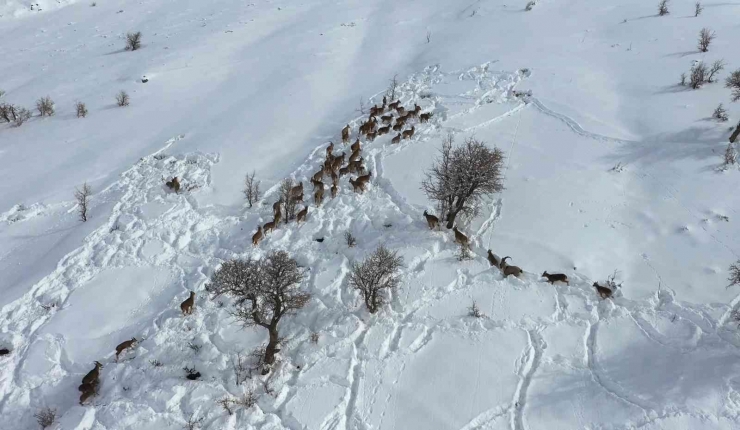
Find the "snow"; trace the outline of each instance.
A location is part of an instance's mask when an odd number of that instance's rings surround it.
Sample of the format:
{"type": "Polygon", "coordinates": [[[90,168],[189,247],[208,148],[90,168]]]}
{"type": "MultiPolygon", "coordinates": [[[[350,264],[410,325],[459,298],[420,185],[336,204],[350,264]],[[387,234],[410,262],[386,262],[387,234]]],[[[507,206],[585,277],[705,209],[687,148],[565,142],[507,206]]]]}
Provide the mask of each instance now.
{"type": "Polygon", "coordinates": [[[648,429],[730,429],[740,427],[740,333],[732,314],[740,305],[737,287],[726,288],[729,264],[737,259],[738,170],[716,171],[739,111],[720,81],[737,67],[737,4],[707,2],[702,16],[693,17],[694,1],[673,0],[669,16],[656,17],[657,5],[634,0],[605,4],[575,0],[539,3],[527,13],[522,2],[390,2],[259,0],[100,2],[10,0],[0,3],[2,101],[29,107],[46,94],[56,102],[56,116],[32,119],[19,128],[0,125],[0,343],[13,352],[0,358],[0,429],[38,429],[33,413],[45,406],[56,408],[58,430],[178,429],[194,416],[204,429],[648,429]],[[373,175],[365,194],[356,194],[342,177],[338,197],[310,207],[305,224],[282,224],[254,249],[250,239],[257,227],[271,220],[280,180],[288,176],[309,186],[331,140],[342,153],[339,131],[348,122],[354,131],[365,116],[357,112],[359,98],[377,104],[394,74],[403,105],[434,113],[428,124],[416,123],[415,138],[391,145],[393,134],[363,143],[364,162],[373,175]],[[269,377],[254,374],[240,385],[234,367],[268,339],[264,329],[244,328],[231,316],[232,298],[210,298],[204,287],[221,261],[286,249],[309,273],[303,287],[314,296],[305,308],[281,322],[282,352],[269,377]],[[474,260],[458,261],[451,232],[429,230],[421,212],[436,210],[419,187],[443,140],[450,132],[458,143],[471,136],[506,153],[505,190],[485,200],[478,217],[458,223],[471,240],[474,260]],[[383,243],[404,258],[401,286],[377,315],[370,315],[346,280],[350,266],[383,243]],[[694,91],[676,84],[693,62],[723,59],[728,63],[718,82],[694,91]],[[77,387],[96,359],[102,363],[100,393],[79,406],[77,387]],[[85,181],[93,188],[89,221],[81,224],[71,193],[85,181]],[[266,194],[252,209],[242,197],[243,175],[254,170],[266,194]],[[485,258],[488,249],[525,269],[522,278],[504,278],[485,258]],[[611,300],[601,300],[591,285],[615,272],[622,285],[611,300]],[[225,397],[238,399],[250,390],[259,398],[251,408],[235,405],[231,416],[215,402],[225,397]],[[708,53],[697,52],[695,39],[704,26],[718,34],[708,53]],[[143,31],[142,50],[123,50],[125,32],[143,31]],[[571,284],[548,284],[538,276],[544,271],[567,273],[571,284]],[[732,121],[718,124],[707,117],[722,101],[732,121]],[[183,316],[178,306],[193,290],[196,294],[194,315],[183,316]],[[115,346],[133,336],[140,342],[116,361],[115,346]],[[132,105],[119,109],[112,99],[119,90],[130,92],[132,105]],[[72,109],[77,100],[86,102],[90,116],[79,120],[72,109]],[[163,184],[175,175],[183,186],[177,195],[163,184]],[[203,376],[193,382],[185,378],[184,367],[196,368],[203,376]],[[482,310],[481,319],[467,315],[473,301],[482,310]],[[351,249],[344,240],[346,230],[358,238],[351,249]]]}

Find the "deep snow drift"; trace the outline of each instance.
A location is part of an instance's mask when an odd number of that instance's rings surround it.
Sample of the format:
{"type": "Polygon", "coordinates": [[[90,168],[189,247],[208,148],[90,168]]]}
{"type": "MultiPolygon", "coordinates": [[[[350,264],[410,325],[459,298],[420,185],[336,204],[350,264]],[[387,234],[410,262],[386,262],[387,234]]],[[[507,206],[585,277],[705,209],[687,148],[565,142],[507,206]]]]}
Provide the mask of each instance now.
{"type": "Polygon", "coordinates": [[[702,15],[693,18],[693,2],[671,2],[671,16],[655,17],[656,5],[627,0],[620,5],[540,2],[528,13],[523,4],[423,2],[224,2],[43,3],[40,13],[19,0],[0,5],[0,36],[15,43],[1,46],[4,100],[31,107],[36,98],[49,94],[57,103],[57,114],[13,128],[0,125],[0,271],[0,346],[14,350],[0,359],[0,429],[37,429],[33,414],[45,406],[58,410],[58,429],[178,429],[191,417],[208,429],[699,429],[731,429],[740,425],[740,335],[732,314],[740,302],[737,288],[726,288],[727,266],[737,258],[738,169],[716,172],[738,109],[720,82],[692,91],[674,84],[694,60],[727,59],[727,71],[736,69],[737,5],[708,2],[702,15]],[[367,117],[355,111],[360,95],[376,104],[397,72],[401,103],[434,113],[429,123],[417,123],[414,137],[393,146],[390,134],[363,144],[363,160],[374,176],[365,194],[355,194],[344,176],[337,197],[310,207],[306,224],[283,224],[254,249],[250,240],[257,226],[271,220],[280,180],[287,176],[309,185],[331,139],[342,152],[338,131],[349,122],[353,130],[367,117]],[[220,261],[283,248],[309,271],[304,286],[314,297],[296,316],[281,322],[281,359],[268,377],[254,375],[239,385],[234,366],[267,339],[263,330],[241,328],[230,314],[230,299],[210,299],[203,288],[220,261]],[[419,189],[420,181],[448,132],[460,143],[470,135],[506,151],[505,190],[485,201],[480,216],[460,226],[473,241],[474,260],[459,262],[451,231],[430,231],[420,213],[435,207],[419,189]],[[351,263],[365,256],[382,243],[404,256],[403,283],[377,315],[369,315],[346,279],[351,263]],[[76,386],[96,359],[102,362],[100,394],[81,407],[76,386]],[[240,193],[244,174],[254,169],[267,192],[261,204],[248,209],[240,193]],[[71,191],[86,180],[94,186],[90,221],[79,223],[71,191]],[[489,248],[525,269],[523,279],[505,278],[484,258],[489,248]],[[591,285],[616,270],[623,285],[612,300],[601,300],[591,285]],[[250,390],[258,396],[254,407],[235,406],[232,416],[215,403],[226,396],[239,398],[250,390]],[[695,51],[695,34],[708,25],[719,35],[707,54],[695,51]],[[123,32],[143,31],[143,50],[123,52],[123,32]],[[720,101],[729,109],[732,123],[716,123],[706,118],[720,101]],[[568,273],[570,285],[546,283],[537,276],[544,271],[568,273]],[[182,316],[178,306],[191,289],[197,293],[194,315],[182,316]],[[135,335],[141,342],[116,362],[114,346],[135,335]],[[112,96],[123,88],[132,95],[131,107],[116,108],[112,96]],[[75,100],[86,100],[91,115],[77,120],[72,110],[75,100]],[[184,191],[175,195],[163,183],[178,175],[184,191]],[[187,381],[183,367],[197,368],[202,378],[187,381]],[[473,301],[481,308],[483,318],[467,316],[473,301]],[[343,242],[347,230],[358,238],[356,248],[343,242]]]}

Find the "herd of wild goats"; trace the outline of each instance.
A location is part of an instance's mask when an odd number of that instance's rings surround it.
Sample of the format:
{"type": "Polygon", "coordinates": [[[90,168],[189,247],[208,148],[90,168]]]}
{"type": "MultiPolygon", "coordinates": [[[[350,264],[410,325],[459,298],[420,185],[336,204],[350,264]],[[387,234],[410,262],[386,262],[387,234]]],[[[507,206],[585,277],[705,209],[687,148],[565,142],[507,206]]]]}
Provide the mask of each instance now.
{"type": "MultiPolygon", "coordinates": [[[[360,125],[357,139],[350,147],[352,152],[345,167],[345,154],[333,155],[334,144],[330,143],[326,150],[326,157],[320,169],[310,178],[314,188],[314,201],[317,206],[321,206],[324,196],[325,185],[322,180],[326,176],[332,179],[330,190],[332,198],[337,197],[339,178],[352,173],[362,176],[348,179],[355,192],[362,193],[370,180],[372,172],[365,173],[359,135],[364,135],[367,140],[372,141],[378,136],[389,133],[391,129],[400,132],[390,141],[394,144],[414,136],[415,126],[403,130],[409,120],[418,117],[420,122],[428,122],[432,113],[421,113],[421,108],[416,104],[413,110],[406,111],[399,101],[388,104],[385,96],[382,105],[370,107],[370,117],[360,125]],[[393,110],[398,114],[393,125],[393,110]],[[384,126],[378,127],[378,115],[381,122],[384,126]]],[[[97,393],[99,382],[99,373],[103,365],[95,360],[95,367],[82,380],[82,384],[78,387],[81,394],[80,405],[97,393]]],[[[257,246],[265,234],[274,230],[279,224],[282,218],[282,196],[273,206],[273,220],[258,228],[252,239],[253,246],[257,246]]],[[[488,259],[491,265],[500,269],[505,277],[512,275],[518,277],[523,273],[521,268],[507,263],[508,256],[501,259],[488,249],[488,259]]],[[[295,202],[302,202],[304,198],[303,182],[289,190],[289,198],[295,202]]],[[[189,296],[180,306],[182,313],[186,315],[192,313],[196,293],[191,291],[189,296]]],[[[566,274],[550,274],[545,271],[542,275],[552,284],[559,282],[570,283],[566,274]]],[[[136,344],[137,339],[133,338],[123,342],[116,347],[116,361],[123,352],[136,344]]],[[[467,236],[454,227],[455,241],[463,247],[469,247],[469,241],[467,236]]],[[[425,210],[423,214],[431,230],[439,228],[439,219],[425,210]]],[[[597,293],[604,299],[612,296],[613,290],[594,283],[597,293]]],[[[341,132],[343,145],[349,144],[351,130],[348,124],[341,132]]],[[[296,222],[305,221],[308,213],[308,204],[296,214],[296,222]]],[[[179,180],[175,177],[165,184],[175,192],[179,192],[180,186],[179,180]]]]}

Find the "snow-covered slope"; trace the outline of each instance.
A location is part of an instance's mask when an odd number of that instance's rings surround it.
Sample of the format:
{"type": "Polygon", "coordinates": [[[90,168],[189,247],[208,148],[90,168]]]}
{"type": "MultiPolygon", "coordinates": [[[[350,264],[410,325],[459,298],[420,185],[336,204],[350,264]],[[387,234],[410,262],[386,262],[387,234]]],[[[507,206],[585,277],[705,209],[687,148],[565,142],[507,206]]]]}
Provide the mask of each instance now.
{"type": "Polygon", "coordinates": [[[700,17],[693,17],[694,1],[673,1],[670,16],[656,17],[657,5],[634,0],[611,3],[541,0],[527,13],[524,2],[363,1],[153,1],[41,2],[8,1],[0,5],[2,100],[31,108],[37,98],[48,95],[58,104],[55,117],[33,118],[21,127],[0,126],[0,343],[13,352],[0,358],[0,429],[36,429],[34,413],[46,406],[58,409],[57,429],[177,429],[192,415],[207,429],[581,429],[732,429],[740,425],[740,336],[731,315],[740,301],[737,289],[726,288],[727,268],[737,258],[738,169],[717,173],[729,131],[740,115],[720,82],[693,91],[676,84],[694,61],[726,60],[720,79],[739,66],[737,55],[739,4],[707,2],[700,17]],[[361,97],[377,102],[396,73],[403,104],[435,113],[429,124],[418,124],[414,138],[392,146],[388,135],[363,144],[363,157],[374,178],[364,195],[355,194],[344,177],[337,197],[310,209],[306,224],[282,226],[253,249],[250,238],[258,225],[270,221],[280,179],[309,180],[345,123],[356,127],[366,116],[356,111],[361,97]],[[221,261],[284,248],[311,273],[305,285],[314,299],[280,329],[285,341],[274,373],[238,384],[233,363],[266,341],[262,330],[241,328],[230,315],[230,300],[209,300],[203,286],[221,261]],[[430,231],[420,213],[434,207],[419,189],[421,178],[448,132],[460,142],[471,135],[506,152],[505,191],[486,201],[481,215],[462,227],[472,240],[475,259],[460,263],[450,231],[430,231]],[[403,283],[382,312],[370,316],[345,280],[350,266],[382,243],[404,256],[403,283]],[[103,362],[100,394],[85,406],[78,405],[77,385],[96,359],[103,362]],[[522,279],[505,278],[485,260],[487,249],[509,256],[527,272],[522,279]],[[240,191],[245,173],[254,170],[267,192],[261,204],[247,209],[240,191]],[[86,181],[94,187],[90,221],[79,223],[71,192],[86,181]],[[617,269],[623,285],[613,300],[601,300],[591,286],[617,269]],[[255,391],[258,404],[227,414],[215,401],[255,391]],[[703,26],[718,32],[708,53],[699,53],[694,40],[703,26]],[[144,48],[133,52],[123,50],[125,32],[142,31],[144,48]],[[134,336],[142,341],[118,363],[114,358],[115,345],[134,336]],[[571,285],[551,285],[537,278],[544,271],[568,273],[571,285]],[[177,307],[191,289],[197,293],[195,314],[184,318],[177,307]],[[729,109],[731,123],[717,123],[707,118],[720,101],[729,109]],[[171,176],[181,177],[185,192],[173,195],[163,184],[171,176]],[[90,111],[88,118],[75,118],[74,103],[83,100],[90,111]],[[115,107],[114,94],[129,91],[131,106],[115,107]],[[185,380],[184,366],[201,371],[200,381],[185,380]],[[466,315],[474,300],[486,316],[478,319],[466,315]],[[349,230],[359,243],[348,249],[342,237],[349,230]],[[513,90],[531,90],[531,96],[515,97],[513,90]]]}

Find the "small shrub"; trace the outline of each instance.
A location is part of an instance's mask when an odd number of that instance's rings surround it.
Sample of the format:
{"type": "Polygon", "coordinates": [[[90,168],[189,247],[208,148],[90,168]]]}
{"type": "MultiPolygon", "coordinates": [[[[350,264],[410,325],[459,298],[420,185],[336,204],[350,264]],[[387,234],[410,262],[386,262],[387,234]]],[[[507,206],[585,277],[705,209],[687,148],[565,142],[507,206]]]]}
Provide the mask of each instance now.
{"type": "Polygon", "coordinates": [[[124,91],[122,89],[116,96],[116,101],[118,106],[121,107],[128,106],[130,102],[130,98],[128,94],[124,91]]]}
{"type": "Polygon", "coordinates": [[[32,115],[30,111],[22,107],[16,108],[15,106],[11,111],[13,115],[14,127],[19,127],[23,125],[27,120],[31,118],[32,115]]]}
{"type": "Polygon", "coordinates": [[[164,365],[158,359],[154,359],[149,361],[152,366],[155,367],[161,367],[164,365]]]}
{"type": "Polygon", "coordinates": [[[724,122],[728,121],[728,118],[726,110],[724,108],[722,103],[720,103],[716,109],[714,111],[712,115],[713,118],[721,122],[724,122]]]}
{"type": "Polygon", "coordinates": [[[658,7],[658,15],[660,16],[664,16],[668,14],[669,14],[668,3],[670,2],[667,0],[661,0],[658,7]]]}
{"type": "Polygon", "coordinates": [[[40,425],[42,429],[45,429],[53,424],[56,418],[57,411],[48,407],[45,407],[33,415],[36,419],[38,424],[40,425]]]}
{"type": "Polygon", "coordinates": [[[393,102],[396,98],[396,95],[399,85],[397,78],[397,74],[396,73],[390,81],[389,79],[389,85],[387,89],[386,88],[385,96],[389,98],[389,102],[393,102]]]}
{"type": "Polygon", "coordinates": [[[312,332],[310,336],[310,339],[311,343],[316,344],[318,343],[320,336],[319,338],[319,333],[315,332],[312,332]]]}
{"type": "Polygon", "coordinates": [[[719,72],[724,69],[725,63],[723,62],[725,61],[720,59],[715,61],[710,68],[707,80],[708,83],[713,83],[714,81],[714,76],[719,72]]]}
{"type": "Polygon", "coordinates": [[[681,86],[685,86],[686,84],[686,77],[687,79],[686,73],[682,73],[680,79],[680,84],[681,86]]]}
{"type": "Polygon", "coordinates": [[[76,114],[78,118],[85,118],[88,113],[85,103],[79,102],[78,101],[75,105],[76,110],[76,114]]]}
{"type": "Polygon", "coordinates": [[[88,218],[87,214],[88,212],[89,198],[92,192],[91,188],[85,182],[81,189],[76,189],[74,195],[76,201],[78,206],[78,210],[79,216],[81,221],[86,222],[88,218]]]}
{"type": "Polygon", "coordinates": [[[706,81],[707,71],[707,67],[701,62],[694,64],[691,70],[689,86],[693,89],[697,89],[701,87],[706,81]]]}
{"type": "Polygon", "coordinates": [[[703,11],[703,7],[700,2],[696,2],[695,5],[695,17],[698,17],[701,13],[703,11]]]}
{"type": "Polygon", "coordinates": [[[250,368],[241,353],[237,353],[237,357],[232,363],[236,379],[236,384],[239,385],[243,384],[248,379],[251,377],[251,373],[253,369],[250,368]]]}
{"type": "Polygon", "coordinates": [[[233,411],[231,407],[231,406],[234,402],[234,401],[231,397],[227,396],[225,396],[217,401],[217,405],[218,403],[229,415],[233,415],[233,411]]]}
{"type": "Polygon", "coordinates": [[[737,163],[737,153],[732,143],[729,143],[724,154],[723,169],[725,169],[737,163]]]}
{"type": "Polygon", "coordinates": [[[476,301],[474,300],[471,305],[468,309],[468,316],[469,316],[477,318],[481,318],[484,316],[477,305],[476,301]]]}
{"type": "Polygon", "coordinates": [[[260,181],[255,180],[255,171],[245,177],[245,187],[243,191],[244,195],[248,202],[250,208],[253,207],[253,204],[260,200],[261,196],[260,185],[260,181]]]}
{"type": "Polygon", "coordinates": [[[348,247],[354,247],[356,244],[356,238],[351,234],[352,233],[348,231],[344,233],[344,235],[345,241],[348,247]]]}
{"type": "Polygon", "coordinates": [[[734,322],[738,323],[738,328],[740,328],[740,310],[736,309],[734,309],[730,314],[730,320],[734,322]]]}
{"type": "Polygon", "coordinates": [[[709,47],[711,43],[716,37],[716,33],[707,28],[703,28],[700,32],[698,43],[698,47],[701,52],[707,52],[709,47]]]}
{"type": "Polygon", "coordinates": [[[527,11],[531,11],[536,4],[536,2],[534,1],[530,1],[526,4],[525,9],[527,11]]]}
{"type": "Polygon", "coordinates": [[[257,397],[252,390],[249,390],[236,402],[240,405],[246,408],[250,408],[255,405],[257,401],[257,397]]]}
{"type": "Polygon", "coordinates": [[[0,98],[4,96],[5,92],[6,91],[0,90],[0,98]]]}
{"type": "Polygon", "coordinates": [[[189,348],[197,354],[200,351],[201,347],[201,346],[196,344],[192,342],[189,342],[188,345],[189,348]]]}
{"type": "Polygon", "coordinates": [[[731,75],[726,78],[725,84],[726,88],[730,88],[732,91],[732,96],[731,98],[733,102],[740,100],[740,68],[731,73],[731,75]]]}
{"type": "Polygon", "coordinates": [[[196,430],[200,428],[202,423],[204,419],[204,417],[197,418],[194,418],[194,414],[191,414],[187,422],[183,425],[183,429],[188,430],[196,430]]]}
{"type": "Polygon", "coordinates": [[[137,32],[133,33],[128,33],[126,36],[126,50],[134,51],[140,49],[141,45],[141,39],[142,35],[141,32],[137,32]]]}
{"type": "Polygon", "coordinates": [[[458,252],[456,256],[458,260],[458,261],[462,261],[471,260],[473,257],[468,244],[460,243],[458,248],[458,252]]]}
{"type": "Polygon", "coordinates": [[[50,97],[46,96],[41,98],[36,101],[36,107],[39,112],[40,116],[50,116],[54,115],[55,111],[54,107],[54,103],[50,97]]]}

